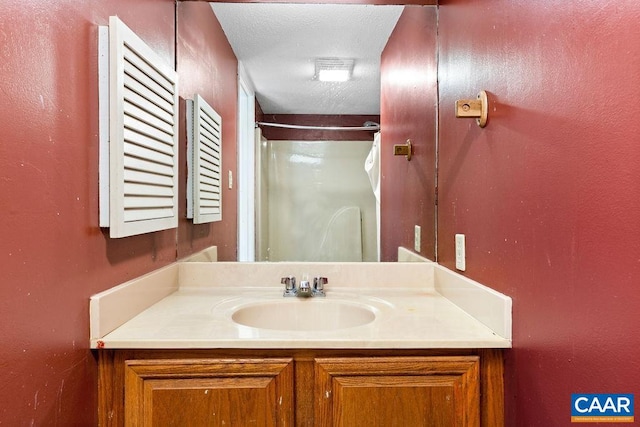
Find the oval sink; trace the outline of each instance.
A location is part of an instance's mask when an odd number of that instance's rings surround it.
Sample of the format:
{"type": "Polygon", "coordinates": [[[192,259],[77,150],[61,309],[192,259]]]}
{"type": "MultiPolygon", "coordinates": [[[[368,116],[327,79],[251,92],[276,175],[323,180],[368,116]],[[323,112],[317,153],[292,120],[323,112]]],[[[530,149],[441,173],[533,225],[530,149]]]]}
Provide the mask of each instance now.
{"type": "Polygon", "coordinates": [[[236,323],[249,327],[274,330],[307,331],[334,330],[360,326],[372,322],[375,318],[375,313],[371,307],[340,301],[334,301],[322,299],[310,299],[291,298],[275,301],[261,302],[239,308],[232,315],[232,320],[236,323]]]}

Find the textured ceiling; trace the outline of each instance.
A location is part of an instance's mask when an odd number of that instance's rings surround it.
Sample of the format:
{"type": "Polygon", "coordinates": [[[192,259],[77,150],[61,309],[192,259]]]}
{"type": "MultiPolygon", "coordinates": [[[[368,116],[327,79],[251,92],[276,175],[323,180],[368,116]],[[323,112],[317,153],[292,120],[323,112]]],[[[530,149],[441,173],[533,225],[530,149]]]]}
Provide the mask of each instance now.
{"type": "Polygon", "coordinates": [[[210,3],[237,57],[241,62],[255,89],[257,99],[266,114],[380,114],[380,55],[402,11],[402,6],[300,4],[251,3],[210,3]],[[314,60],[320,57],[354,58],[353,80],[345,83],[320,82],[313,79],[315,69],[314,60]]]}

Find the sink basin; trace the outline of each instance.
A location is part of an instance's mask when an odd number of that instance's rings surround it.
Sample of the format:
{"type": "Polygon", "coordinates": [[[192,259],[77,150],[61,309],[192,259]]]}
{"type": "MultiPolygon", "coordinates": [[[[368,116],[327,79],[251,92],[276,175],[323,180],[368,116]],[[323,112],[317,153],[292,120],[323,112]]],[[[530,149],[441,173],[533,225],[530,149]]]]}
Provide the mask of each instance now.
{"type": "Polygon", "coordinates": [[[238,308],[232,315],[232,320],[238,324],[255,328],[291,331],[314,331],[344,329],[368,324],[375,319],[374,309],[362,304],[316,298],[289,298],[284,300],[260,302],[238,308]]]}

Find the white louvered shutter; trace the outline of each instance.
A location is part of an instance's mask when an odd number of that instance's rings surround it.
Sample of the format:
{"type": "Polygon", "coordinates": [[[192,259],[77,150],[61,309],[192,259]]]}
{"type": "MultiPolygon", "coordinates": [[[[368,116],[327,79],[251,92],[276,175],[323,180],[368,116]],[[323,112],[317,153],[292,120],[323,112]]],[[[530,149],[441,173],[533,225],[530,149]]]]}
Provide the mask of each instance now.
{"type": "Polygon", "coordinates": [[[178,227],[178,106],[177,73],[169,66],[117,17],[110,17],[109,27],[109,224],[111,237],[122,237],[178,227]]]}
{"type": "Polygon", "coordinates": [[[221,179],[222,169],[222,124],[220,115],[199,95],[195,95],[194,100],[187,100],[188,134],[189,138],[188,145],[188,166],[189,170],[188,179],[188,217],[193,219],[193,223],[204,223],[222,220],[222,183],[221,179]]]}

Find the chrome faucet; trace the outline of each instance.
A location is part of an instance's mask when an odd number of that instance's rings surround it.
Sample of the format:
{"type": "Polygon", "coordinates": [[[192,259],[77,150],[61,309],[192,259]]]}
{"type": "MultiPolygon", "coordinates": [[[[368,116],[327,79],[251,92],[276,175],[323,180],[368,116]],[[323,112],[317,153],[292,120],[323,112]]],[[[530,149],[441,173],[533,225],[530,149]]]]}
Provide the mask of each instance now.
{"type": "Polygon", "coordinates": [[[328,283],[328,279],[325,277],[315,277],[313,281],[312,295],[317,296],[325,297],[326,295],[324,291],[324,285],[328,283]]]}
{"type": "Polygon", "coordinates": [[[304,297],[313,296],[310,285],[308,280],[301,280],[299,285],[298,292],[298,296],[304,297]]]}
{"type": "Polygon", "coordinates": [[[325,277],[315,277],[311,286],[308,280],[301,280],[299,286],[296,288],[296,280],[294,276],[287,276],[282,278],[281,279],[281,283],[285,285],[285,289],[283,295],[285,297],[325,297],[326,295],[324,291],[324,285],[328,283],[328,279],[325,277]]]}
{"type": "Polygon", "coordinates": [[[285,284],[285,290],[283,294],[284,297],[293,297],[297,296],[296,281],[295,277],[293,276],[282,277],[281,282],[283,284],[285,284]]]}

